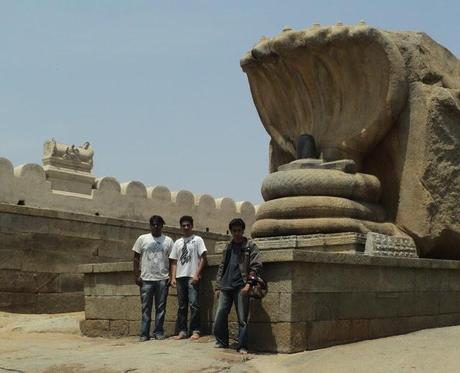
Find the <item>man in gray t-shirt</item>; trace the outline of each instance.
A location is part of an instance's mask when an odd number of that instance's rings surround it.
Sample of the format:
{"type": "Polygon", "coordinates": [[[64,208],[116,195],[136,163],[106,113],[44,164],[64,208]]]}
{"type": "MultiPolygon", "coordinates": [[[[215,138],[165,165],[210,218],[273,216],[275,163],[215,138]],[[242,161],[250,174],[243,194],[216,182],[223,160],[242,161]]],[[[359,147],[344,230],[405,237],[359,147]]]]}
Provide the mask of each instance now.
{"type": "Polygon", "coordinates": [[[142,306],[142,315],[140,341],[146,341],[150,339],[150,328],[153,299],[155,299],[155,329],[152,337],[159,339],[164,339],[164,330],[163,326],[165,317],[169,280],[169,257],[173,244],[173,242],[171,238],[162,234],[164,222],[162,216],[155,215],[150,218],[150,223],[151,233],[145,234],[138,237],[132,249],[134,252],[134,271],[136,284],[140,286],[140,291],[142,306]]]}

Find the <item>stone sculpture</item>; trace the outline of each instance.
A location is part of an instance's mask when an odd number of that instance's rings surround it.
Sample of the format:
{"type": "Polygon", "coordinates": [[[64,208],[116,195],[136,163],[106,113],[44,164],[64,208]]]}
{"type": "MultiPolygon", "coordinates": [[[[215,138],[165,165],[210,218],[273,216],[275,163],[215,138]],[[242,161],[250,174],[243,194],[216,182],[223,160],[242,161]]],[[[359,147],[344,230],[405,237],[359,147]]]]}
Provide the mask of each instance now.
{"type": "MultiPolygon", "coordinates": [[[[242,58],[241,65],[248,78],[251,92],[261,120],[270,136],[270,173],[261,189],[267,202],[260,207],[254,233],[260,236],[272,234],[281,217],[302,206],[303,212],[293,216],[313,219],[318,226],[315,232],[341,231],[343,227],[333,227],[338,209],[342,225],[346,219],[368,220],[372,216],[372,224],[348,221],[349,228],[354,231],[402,235],[406,233],[413,238],[422,256],[438,258],[460,258],[460,62],[454,55],[423,33],[383,31],[361,23],[355,26],[319,26],[297,31],[287,28],[275,38],[264,38],[242,58]],[[309,168],[302,171],[294,170],[297,156],[296,142],[304,133],[315,137],[320,164],[348,159],[354,161],[357,173],[309,168]],[[299,172],[307,184],[300,186],[309,189],[297,194],[299,172]],[[287,197],[302,199],[302,205],[291,199],[280,209],[280,200],[287,197]],[[313,203],[317,212],[314,218],[305,215],[313,203]],[[354,192],[359,194],[350,198],[351,185],[362,185],[354,192]],[[287,172],[292,179],[279,180],[280,172],[287,172]],[[269,215],[275,220],[268,227],[263,222],[269,215]],[[284,184],[284,192],[280,193],[279,184],[284,184]],[[383,209],[371,204],[380,203],[383,209]],[[320,192],[313,196],[312,189],[320,192]]],[[[307,233],[311,226],[295,223],[287,231],[307,233]]]]}
{"type": "Polygon", "coordinates": [[[94,151],[89,142],[86,142],[80,146],[70,145],[58,143],[53,137],[51,140],[47,140],[44,145],[43,157],[42,159],[47,178],[51,183],[53,189],[58,191],[85,194],[90,195],[96,179],[91,173],[93,165],[93,159],[94,151]]]}

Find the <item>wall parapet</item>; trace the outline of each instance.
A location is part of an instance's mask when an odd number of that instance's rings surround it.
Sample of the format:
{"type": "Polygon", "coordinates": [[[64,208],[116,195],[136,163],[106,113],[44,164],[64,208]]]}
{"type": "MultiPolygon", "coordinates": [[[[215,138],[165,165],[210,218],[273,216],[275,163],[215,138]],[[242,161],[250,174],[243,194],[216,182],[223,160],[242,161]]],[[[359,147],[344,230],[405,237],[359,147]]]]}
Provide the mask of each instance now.
{"type": "Polygon", "coordinates": [[[229,197],[215,198],[207,194],[195,194],[187,190],[171,191],[165,185],[145,186],[141,181],[132,181],[121,183],[113,177],[96,178],[93,184],[89,194],[63,190],[53,189],[52,184],[48,179],[46,170],[38,164],[26,164],[15,167],[8,159],[0,157],[0,203],[10,204],[80,213],[84,214],[134,220],[145,221],[153,214],[162,215],[168,225],[176,226],[181,215],[193,215],[196,230],[206,231],[226,234],[228,229],[228,222],[233,218],[239,217],[246,221],[248,232],[254,222],[256,209],[252,203],[246,201],[236,202],[229,197]]]}

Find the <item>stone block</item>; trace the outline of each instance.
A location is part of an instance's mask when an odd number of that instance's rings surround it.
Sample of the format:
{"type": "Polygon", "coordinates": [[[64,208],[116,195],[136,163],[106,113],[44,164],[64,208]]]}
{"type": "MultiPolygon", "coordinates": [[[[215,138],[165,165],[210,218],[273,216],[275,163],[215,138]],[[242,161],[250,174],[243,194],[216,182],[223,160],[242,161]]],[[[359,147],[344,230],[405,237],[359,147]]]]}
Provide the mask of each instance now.
{"type": "Polygon", "coordinates": [[[338,264],[322,263],[295,263],[291,269],[293,272],[293,291],[298,292],[336,292],[339,290],[345,292],[376,291],[411,291],[414,286],[414,269],[394,267],[384,267],[361,265],[338,264]]]}
{"type": "Polygon", "coordinates": [[[440,313],[443,314],[452,313],[456,313],[460,312],[460,292],[458,291],[451,291],[447,292],[442,292],[440,295],[440,313]]]}
{"type": "MultiPolygon", "coordinates": [[[[306,349],[311,350],[331,346],[336,344],[345,343],[351,340],[353,337],[356,338],[355,334],[351,332],[352,320],[326,320],[324,321],[313,321],[308,323],[306,342],[306,349]]],[[[357,327],[362,328],[363,325],[357,324],[357,327]]]]}
{"type": "Polygon", "coordinates": [[[23,261],[24,253],[23,249],[17,249],[11,248],[13,249],[0,249],[0,269],[17,270],[21,270],[23,261]]]}
{"type": "Polygon", "coordinates": [[[90,320],[86,319],[80,321],[80,330],[83,335],[90,337],[104,337],[109,336],[111,332],[110,329],[109,320],[90,320]]]}
{"type": "MultiPolygon", "coordinates": [[[[430,269],[421,268],[414,271],[415,285],[414,290],[423,292],[426,291],[433,291],[456,290],[450,288],[450,278],[449,274],[452,273],[460,272],[460,271],[450,270],[451,271],[440,270],[442,271],[430,269]]],[[[460,291],[460,276],[458,277],[459,283],[459,289],[460,291]]],[[[456,280],[452,282],[455,284],[456,280]]]]}
{"type": "Polygon", "coordinates": [[[252,299],[250,305],[251,320],[255,322],[278,322],[280,318],[280,293],[274,292],[269,292],[262,300],[252,299]]]}
{"type": "Polygon", "coordinates": [[[83,292],[71,292],[67,293],[41,293],[37,295],[37,301],[36,306],[35,313],[53,313],[74,312],[81,311],[85,309],[84,297],[83,292]]]}
{"type": "Polygon", "coordinates": [[[306,323],[301,322],[295,323],[259,323],[251,322],[249,325],[249,347],[257,351],[278,352],[290,353],[302,351],[304,348],[306,341],[306,323]]]}
{"type": "Polygon", "coordinates": [[[398,316],[403,316],[401,317],[410,316],[437,315],[440,313],[440,303],[441,297],[443,293],[434,291],[419,291],[415,292],[411,292],[401,293],[400,300],[398,316]]]}
{"type": "Polygon", "coordinates": [[[77,273],[60,273],[58,279],[58,288],[60,292],[79,292],[83,293],[84,289],[84,278],[83,274],[77,273]]]}
{"type": "Polygon", "coordinates": [[[35,293],[42,292],[55,292],[59,291],[59,283],[58,285],[59,274],[53,273],[27,272],[12,270],[0,270],[0,289],[4,291],[15,292],[35,293]]]}
{"type": "Polygon", "coordinates": [[[110,296],[114,295],[119,296],[139,296],[140,293],[139,286],[134,283],[134,272],[113,272],[111,273],[99,273],[91,275],[85,275],[88,279],[85,288],[86,295],[101,296],[110,296]]]}
{"type": "Polygon", "coordinates": [[[85,314],[87,319],[96,319],[119,320],[136,320],[140,319],[141,309],[140,299],[139,296],[85,296],[85,314]]]}
{"type": "Polygon", "coordinates": [[[110,335],[115,337],[128,336],[129,334],[129,322],[126,320],[109,320],[109,323],[110,335]]]}
{"type": "MultiPolygon", "coordinates": [[[[4,232],[0,231],[0,252],[3,250],[26,250],[30,248],[32,241],[32,233],[24,232],[12,232],[8,230],[4,232]]],[[[1,217],[1,212],[0,215],[1,217]]],[[[3,227],[6,228],[8,227],[3,227]]]]}
{"type": "Polygon", "coordinates": [[[383,318],[381,319],[374,319],[370,320],[369,325],[369,338],[378,338],[385,337],[393,335],[397,335],[401,333],[401,328],[402,320],[399,318],[383,318]]]}
{"type": "Polygon", "coordinates": [[[456,291],[460,291],[460,270],[449,270],[448,272],[447,270],[448,284],[449,290],[456,291]]]}
{"type": "Polygon", "coordinates": [[[21,293],[0,291],[0,310],[6,312],[34,313],[36,305],[36,299],[37,295],[33,293],[27,293],[23,292],[21,293]]]}

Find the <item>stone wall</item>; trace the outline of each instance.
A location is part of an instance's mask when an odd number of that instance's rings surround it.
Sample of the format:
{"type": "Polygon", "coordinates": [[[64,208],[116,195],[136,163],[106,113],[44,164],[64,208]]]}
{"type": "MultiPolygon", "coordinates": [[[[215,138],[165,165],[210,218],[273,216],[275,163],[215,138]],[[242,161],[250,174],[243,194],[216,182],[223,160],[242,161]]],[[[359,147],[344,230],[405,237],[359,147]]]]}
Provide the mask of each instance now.
{"type": "MultiPolygon", "coordinates": [[[[0,310],[5,311],[41,313],[79,311],[84,309],[83,282],[83,275],[76,271],[78,265],[83,264],[130,260],[132,256],[132,245],[138,236],[149,231],[148,222],[113,218],[60,211],[4,204],[0,204],[0,310]]],[[[205,232],[198,232],[204,239],[210,253],[214,252],[215,242],[226,238],[226,236],[205,232]]],[[[164,231],[173,238],[177,238],[181,231],[177,228],[166,226],[164,231]]]]}
{"type": "MultiPolygon", "coordinates": [[[[320,348],[338,344],[405,333],[426,328],[460,324],[460,263],[453,261],[440,261],[425,259],[384,258],[345,254],[311,252],[286,248],[281,250],[263,250],[264,273],[269,285],[269,294],[261,301],[253,301],[251,305],[250,340],[250,349],[263,351],[294,352],[320,348]]],[[[132,263],[91,264],[80,268],[85,274],[85,319],[81,324],[82,333],[89,336],[138,335],[140,323],[140,303],[138,287],[132,283],[132,263]]],[[[206,332],[210,332],[215,308],[213,291],[218,255],[211,255],[201,288],[203,325],[206,332]]],[[[173,288],[168,299],[166,322],[166,335],[173,335],[177,309],[176,295],[173,288]]],[[[232,310],[230,331],[236,330],[235,315],[232,310]]]]}
{"type": "Polygon", "coordinates": [[[96,178],[89,194],[79,193],[52,189],[49,176],[42,166],[35,164],[27,164],[18,166],[14,168],[10,161],[4,158],[0,158],[0,203],[19,205],[63,211],[67,211],[96,216],[135,220],[145,222],[153,213],[162,215],[168,225],[176,226],[181,215],[193,215],[195,222],[195,228],[202,231],[227,234],[228,223],[232,218],[239,217],[244,219],[249,230],[255,220],[255,208],[250,202],[244,201],[236,202],[230,198],[225,197],[216,199],[208,194],[196,195],[189,191],[183,190],[172,192],[165,186],[155,186],[147,187],[139,181],[132,181],[120,184],[114,177],[108,177],[96,178]]]}

